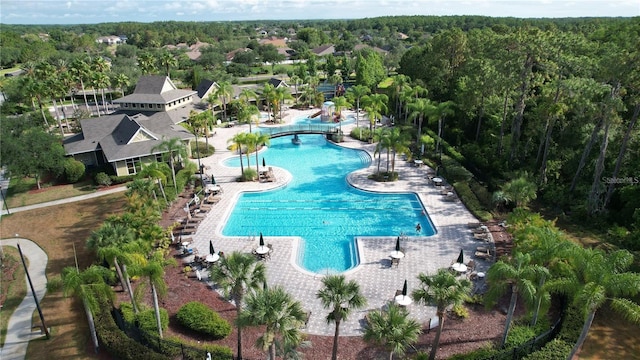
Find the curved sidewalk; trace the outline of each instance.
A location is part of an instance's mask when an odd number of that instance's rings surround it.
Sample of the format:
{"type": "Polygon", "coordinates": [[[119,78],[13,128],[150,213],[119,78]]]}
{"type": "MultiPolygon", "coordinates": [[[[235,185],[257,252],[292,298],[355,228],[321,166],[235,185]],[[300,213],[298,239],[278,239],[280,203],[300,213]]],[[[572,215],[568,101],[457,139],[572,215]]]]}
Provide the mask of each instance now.
{"type": "MultiPolygon", "coordinates": [[[[27,292],[25,297],[8,320],[7,328],[7,332],[4,345],[0,350],[0,359],[5,360],[25,360],[27,349],[29,341],[43,336],[40,331],[32,331],[32,317],[36,307],[35,301],[29,285],[28,280],[25,280],[27,284],[27,292]]],[[[25,257],[28,261],[28,269],[38,301],[41,301],[45,294],[47,281],[45,271],[48,260],[46,253],[35,243],[26,239],[17,237],[15,238],[0,240],[0,246],[12,246],[17,248],[18,243],[25,257]]]]}

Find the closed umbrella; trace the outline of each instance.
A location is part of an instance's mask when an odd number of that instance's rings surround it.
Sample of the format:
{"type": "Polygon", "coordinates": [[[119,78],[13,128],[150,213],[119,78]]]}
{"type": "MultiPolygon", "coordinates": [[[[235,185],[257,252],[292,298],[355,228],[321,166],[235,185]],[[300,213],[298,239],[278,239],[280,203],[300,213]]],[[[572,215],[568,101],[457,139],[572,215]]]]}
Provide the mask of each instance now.
{"type": "Polygon", "coordinates": [[[396,242],[395,251],[401,251],[400,242],[400,238],[398,235],[396,242]]]}
{"type": "Polygon", "coordinates": [[[458,257],[456,262],[461,264],[464,263],[464,259],[463,250],[461,249],[458,257]]]}
{"type": "Polygon", "coordinates": [[[264,242],[263,235],[264,234],[260,233],[259,244],[260,246],[264,246],[264,242]]]}
{"type": "Polygon", "coordinates": [[[408,288],[407,280],[405,279],[402,291],[402,294],[403,296],[407,296],[408,288]]]}
{"type": "Polygon", "coordinates": [[[211,240],[210,239],[209,253],[212,255],[216,254],[215,253],[215,251],[211,240]]]}
{"type": "Polygon", "coordinates": [[[262,166],[265,167],[266,167],[266,163],[264,157],[262,159],[262,166]]]}

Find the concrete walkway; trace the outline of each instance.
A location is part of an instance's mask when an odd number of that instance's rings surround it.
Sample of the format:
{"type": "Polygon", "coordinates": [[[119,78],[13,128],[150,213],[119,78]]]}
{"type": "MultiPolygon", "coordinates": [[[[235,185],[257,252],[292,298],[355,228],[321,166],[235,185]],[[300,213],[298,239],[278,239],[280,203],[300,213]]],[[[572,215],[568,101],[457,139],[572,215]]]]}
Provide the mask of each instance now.
{"type": "MultiPolygon", "coordinates": [[[[126,186],[119,186],[103,190],[99,190],[95,192],[83,195],[62,199],[41,203],[12,208],[8,209],[2,208],[1,215],[6,215],[9,213],[13,214],[14,213],[52,206],[84,200],[98,197],[119,192],[122,192],[126,190],[126,186]]],[[[3,192],[5,188],[3,185],[3,192]]]]}
{"type": "MultiPolygon", "coordinates": [[[[10,318],[7,325],[7,333],[4,345],[0,350],[0,359],[5,360],[24,360],[26,356],[27,347],[30,340],[44,336],[40,330],[32,331],[32,326],[40,326],[39,322],[36,324],[32,323],[33,314],[36,310],[36,306],[31,289],[27,280],[25,280],[27,284],[27,294],[10,318]]],[[[18,243],[28,263],[28,269],[38,301],[41,301],[46,292],[47,279],[45,274],[48,258],[45,252],[35,243],[29,240],[22,238],[17,237],[9,239],[0,240],[0,246],[10,246],[17,247],[18,243]]]]}

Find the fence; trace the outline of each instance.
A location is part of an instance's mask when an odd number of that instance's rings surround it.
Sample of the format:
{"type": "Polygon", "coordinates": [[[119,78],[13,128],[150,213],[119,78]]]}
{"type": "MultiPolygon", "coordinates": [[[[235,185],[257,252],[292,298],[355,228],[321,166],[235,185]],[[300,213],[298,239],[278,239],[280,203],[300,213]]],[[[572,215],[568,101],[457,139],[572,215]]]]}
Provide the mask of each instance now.
{"type": "Polygon", "coordinates": [[[550,329],[545,332],[518,346],[512,348],[499,350],[495,353],[481,360],[517,360],[538,350],[556,337],[561,330],[566,310],[566,300],[564,297],[560,297],[560,315],[559,317],[550,329]]]}

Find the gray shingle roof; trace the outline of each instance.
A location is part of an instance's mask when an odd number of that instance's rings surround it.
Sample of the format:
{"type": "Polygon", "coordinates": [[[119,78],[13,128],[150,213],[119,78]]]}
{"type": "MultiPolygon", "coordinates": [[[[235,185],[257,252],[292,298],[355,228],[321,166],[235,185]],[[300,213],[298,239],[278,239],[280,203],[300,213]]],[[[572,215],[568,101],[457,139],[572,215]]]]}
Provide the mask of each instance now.
{"type": "Polygon", "coordinates": [[[167,76],[155,75],[141,76],[133,93],[112,101],[115,103],[133,103],[156,104],[166,104],[176,100],[197,94],[197,92],[190,90],[185,90],[177,89],[176,87],[167,76]]]}
{"type": "Polygon", "coordinates": [[[175,124],[170,114],[164,112],[152,113],[148,116],[141,114],[133,116],[122,114],[111,115],[98,118],[86,119],[81,121],[82,133],[64,140],[64,146],[67,153],[71,155],[96,151],[101,148],[108,162],[113,162],[130,158],[146,156],[152,153],[152,149],[166,139],[173,138],[179,138],[183,140],[195,138],[194,136],[181,126],[175,124]],[[157,138],[157,140],[150,140],[128,143],[130,139],[138,133],[142,128],[157,138]]]}

